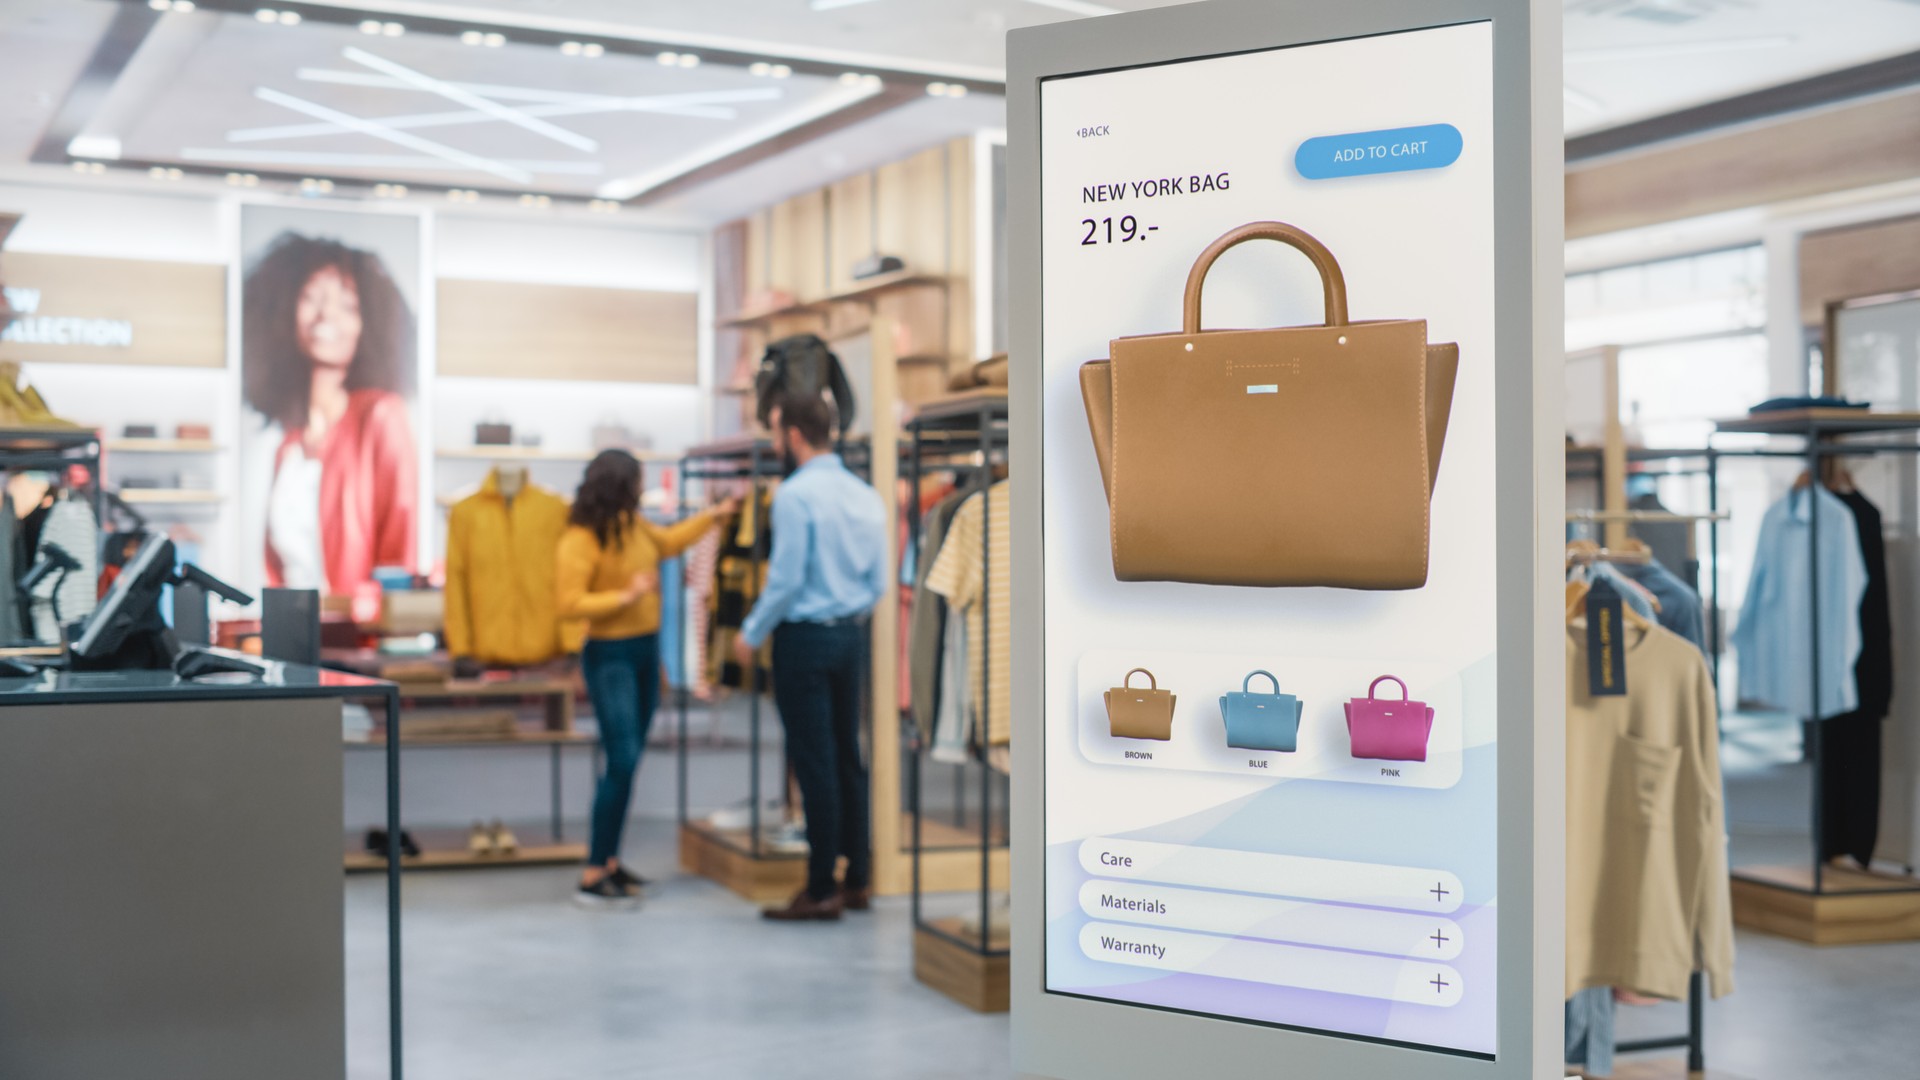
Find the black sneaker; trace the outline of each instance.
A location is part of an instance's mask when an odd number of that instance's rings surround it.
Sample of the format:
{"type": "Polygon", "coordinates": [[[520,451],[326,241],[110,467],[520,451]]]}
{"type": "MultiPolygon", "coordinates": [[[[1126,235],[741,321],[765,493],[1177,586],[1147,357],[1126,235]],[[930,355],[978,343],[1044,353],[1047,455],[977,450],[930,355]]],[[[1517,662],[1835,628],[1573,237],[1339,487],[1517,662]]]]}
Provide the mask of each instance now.
{"type": "Polygon", "coordinates": [[[577,888],[574,898],[580,904],[593,907],[610,906],[628,906],[634,904],[634,897],[623,889],[610,873],[591,885],[582,885],[577,888]]]}
{"type": "Polygon", "coordinates": [[[641,890],[650,883],[647,879],[628,871],[625,866],[621,864],[609,873],[608,878],[616,883],[627,896],[638,896],[641,890]]]}

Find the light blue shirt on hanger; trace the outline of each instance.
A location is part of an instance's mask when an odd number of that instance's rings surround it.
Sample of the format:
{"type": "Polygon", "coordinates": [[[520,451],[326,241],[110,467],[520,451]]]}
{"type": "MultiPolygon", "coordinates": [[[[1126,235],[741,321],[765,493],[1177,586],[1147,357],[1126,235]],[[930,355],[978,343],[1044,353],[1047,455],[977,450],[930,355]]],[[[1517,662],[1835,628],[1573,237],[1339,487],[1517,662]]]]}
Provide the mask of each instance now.
{"type": "Polygon", "coordinates": [[[1732,642],[1738,658],[1738,699],[1773,706],[1803,719],[1826,718],[1853,711],[1859,703],[1853,669],[1861,650],[1860,607],[1868,581],[1856,519],[1843,501],[1816,484],[1793,492],[1772,506],[1763,518],[1750,581],[1732,642]],[[1819,698],[1817,712],[1813,698],[1813,639],[1819,638],[1819,698]],[[1812,514],[1818,514],[1818,563],[1810,561],[1812,514]],[[1817,574],[1820,610],[1814,612],[1811,591],[1817,574]]]}

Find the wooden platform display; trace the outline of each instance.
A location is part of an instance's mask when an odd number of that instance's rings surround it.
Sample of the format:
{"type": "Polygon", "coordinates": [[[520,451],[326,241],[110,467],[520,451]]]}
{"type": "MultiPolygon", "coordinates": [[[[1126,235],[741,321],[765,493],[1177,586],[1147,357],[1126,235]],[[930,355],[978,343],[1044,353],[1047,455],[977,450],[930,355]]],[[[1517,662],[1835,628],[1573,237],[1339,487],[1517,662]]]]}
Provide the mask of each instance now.
{"type": "MultiPolygon", "coordinates": [[[[1684,1058],[1642,1060],[1618,1063],[1613,1072],[1603,1080],[1750,1080],[1745,1077],[1711,1068],[1704,1072],[1689,1072],[1684,1058]]],[[[1585,1078],[1589,1075],[1582,1072],[1575,1075],[1585,1078]]]]}
{"type": "Polygon", "coordinates": [[[1920,879],[1829,867],[1823,873],[1823,893],[1812,893],[1812,874],[1808,867],[1753,867],[1736,870],[1730,886],[1735,925],[1820,945],[1920,941],[1920,879]]]}
{"type": "Polygon", "coordinates": [[[953,940],[948,935],[966,938],[962,920],[956,918],[932,921],[934,929],[916,928],[914,943],[914,971],[918,980],[970,1008],[985,1013],[1008,1011],[1010,1006],[1010,966],[1006,939],[998,936],[990,940],[998,954],[984,955],[953,940]]]}
{"type": "Polygon", "coordinates": [[[706,877],[757,903],[772,903],[787,900],[806,883],[807,860],[804,853],[781,853],[763,849],[758,857],[753,853],[747,829],[722,830],[702,821],[688,821],[681,827],[679,849],[680,866],[684,871],[706,877]]]}
{"type": "MultiPolygon", "coordinates": [[[[514,855],[475,855],[459,849],[424,849],[419,857],[403,857],[402,866],[406,869],[474,869],[540,865],[578,864],[584,862],[587,856],[587,845],[579,843],[521,846],[514,855]]],[[[387,865],[384,858],[362,851],[350,851],[345,854],[344,869],[351,873],[383,871],[387,865]]]]}

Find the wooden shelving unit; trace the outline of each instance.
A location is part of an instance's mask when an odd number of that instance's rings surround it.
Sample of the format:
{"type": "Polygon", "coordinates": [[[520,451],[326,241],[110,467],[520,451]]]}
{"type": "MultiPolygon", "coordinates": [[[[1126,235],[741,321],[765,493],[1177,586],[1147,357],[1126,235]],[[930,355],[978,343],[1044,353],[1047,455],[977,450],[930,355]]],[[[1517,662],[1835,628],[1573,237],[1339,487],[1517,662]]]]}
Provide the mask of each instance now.
{"type": "Polygon", "coordinates": [[[131,505],[212,505],[224,502],[226,497],[223,493],[207,490],[160,488],[122,488],[117,493],[124,502],[131,505]]]}
{"type": "Polygon", "coordinates": [[[736,329],[761,328],[778,319],[823,314],[835,304],[868,302],[886,294],[903,289],[928,286],[943,286],[947,283],[943,277],[906,270],[867,279],[856,288],[832,294],[816,300],[796,302],[782,307],[738,314],[718,320],[721,328],[736,329]]]}

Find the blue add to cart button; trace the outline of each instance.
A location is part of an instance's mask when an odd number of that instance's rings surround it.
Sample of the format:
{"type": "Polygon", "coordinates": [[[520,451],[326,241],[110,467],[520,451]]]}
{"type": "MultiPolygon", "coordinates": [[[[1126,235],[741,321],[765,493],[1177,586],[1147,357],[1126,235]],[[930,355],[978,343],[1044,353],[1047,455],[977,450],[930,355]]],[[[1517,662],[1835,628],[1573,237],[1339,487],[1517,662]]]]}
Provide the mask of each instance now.
{"type": "Polygon", "coordinates": [[[1311,138],[1301,144],[1295,156],[1296,170],[1305,178],[1315,180],[1442,168],[1455,163],[1462,151],[1462,137],[1458,129],[1448,123],[1427,125],[1311,138]]]}

